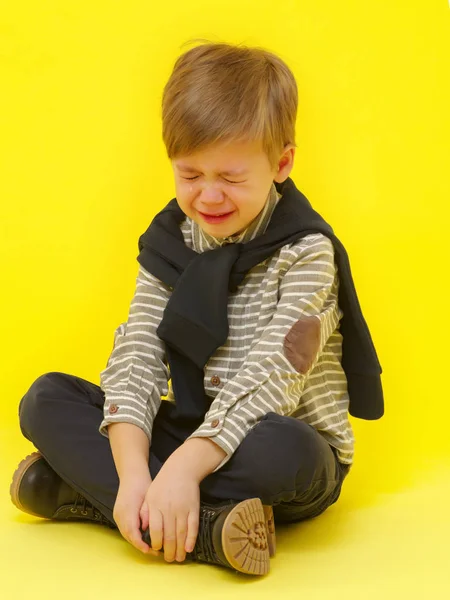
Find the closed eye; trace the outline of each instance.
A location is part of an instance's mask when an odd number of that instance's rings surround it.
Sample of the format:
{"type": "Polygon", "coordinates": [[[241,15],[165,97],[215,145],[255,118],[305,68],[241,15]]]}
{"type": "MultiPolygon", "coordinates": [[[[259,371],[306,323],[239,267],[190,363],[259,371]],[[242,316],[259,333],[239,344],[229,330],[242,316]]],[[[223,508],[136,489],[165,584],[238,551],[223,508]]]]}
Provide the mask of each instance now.
{"type": "MultiPolygon", "coordinates": [[[[236,181],[232,181],[225,178],[224,179],[225,181],[231,184],[236,184],[243,183],[245,182],[236,181]]],[[[188,177],[184,177],[182,178],[189,181],[193,181],[197,179],[198,177],[199,176],[195,176],[190,178],[188,177]]]]}

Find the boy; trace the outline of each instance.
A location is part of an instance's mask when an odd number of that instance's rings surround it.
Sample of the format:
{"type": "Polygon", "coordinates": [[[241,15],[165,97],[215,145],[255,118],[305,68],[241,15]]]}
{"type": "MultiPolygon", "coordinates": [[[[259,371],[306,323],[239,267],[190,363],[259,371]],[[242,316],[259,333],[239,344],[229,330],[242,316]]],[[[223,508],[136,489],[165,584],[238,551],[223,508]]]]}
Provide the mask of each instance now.
{"type": "Polygon", "coordinates": [[[293,74],[282,60],[263,49],[208,43],[189,50],[178,59],[163,94],[163,137],[174,172],[176,195],[139,239],[139,274],[127,321],[115,331],[113,349],[98,386],[75,376],[54,372],[39,376],[22,400],[19,408],[21,431],[40,450],[23,460],[12,478],[11,497],[17,507],[36,516],[57,519],[95,520],[119,529],[124,538],[144,553],[163,554],[167,561],[191,559],[222,565],[248,574],[265,575],[275,551],[274,521],[293,522],[317,516],[338,499],[342,483],[353,461],[353,436],[347,412],[366,418],[378,418],[382,414],[381,370],[353,288],[343,246],[289,177],[294,164],[297,88],[293,74]]]}

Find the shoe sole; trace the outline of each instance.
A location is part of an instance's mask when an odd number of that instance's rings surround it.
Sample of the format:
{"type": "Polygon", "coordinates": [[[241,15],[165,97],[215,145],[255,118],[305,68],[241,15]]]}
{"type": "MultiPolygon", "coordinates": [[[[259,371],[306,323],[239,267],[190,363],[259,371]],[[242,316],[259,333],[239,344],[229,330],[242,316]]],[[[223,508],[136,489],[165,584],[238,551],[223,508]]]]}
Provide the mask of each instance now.
{"type": "Polygon", "coordinates": [[[13,504],[20,510],[28,514],[42,518],[42,515],[39,515],[23,507],[20,501],[20,497],[19,492],[21,483],[24,476],[29,467],[42,458],[42,455],[38,452],[33,452],[20,462],[13,476],[12,482],[10,486],[10,496],[13,504]]]}
{"type": "Polygon", "coordinates": [[[264,509],[260,499],[256,498],[243,501],[236,505],[229,513],[223,525],[222,532],[222,546],[225,556],[231,567],[240,572],[253,575],[264,575],[268,573],[270,566],[269,535],[267,529],[264,509]]]}

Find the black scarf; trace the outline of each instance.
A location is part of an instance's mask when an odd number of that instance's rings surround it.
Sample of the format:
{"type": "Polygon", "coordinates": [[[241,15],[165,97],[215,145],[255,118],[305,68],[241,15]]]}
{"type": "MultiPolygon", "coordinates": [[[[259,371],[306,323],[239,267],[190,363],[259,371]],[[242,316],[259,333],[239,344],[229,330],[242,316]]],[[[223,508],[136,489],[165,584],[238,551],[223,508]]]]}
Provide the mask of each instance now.
{"type": "Polygon", "coordinates": [[[312,207],[309,201],[296,187],[292,179],[288,178],[284,183],[274,183],[281,196],[274,210],[266,231],[247,243],[233,243],[200,253],[185,246],[180,224],[186,218],[175,197],[157,214],[144,234],[140,235],[138,262],[149,272],[173,289],[156,334],[165,342],[175,401],[174,418],[197,421],[205,415],[213,399],[204,394],[204,366],[215,350],[226,342],[229,332],[227,309],[229,291],[234,292],[250,269],[274,254],[281,247],[313,233],[321,232],[333,242],[340,281],[338,303],[344,314],[340,323],[340,330],[343,337],[342,363],[347,379],[350,402],[349,411],[351,415],[368,420],[380,418],[384,412],[384,400],[380,375],[382,371],[370,333],[360,307],[352,276],[347,252],[329,224],[312,207]]]}

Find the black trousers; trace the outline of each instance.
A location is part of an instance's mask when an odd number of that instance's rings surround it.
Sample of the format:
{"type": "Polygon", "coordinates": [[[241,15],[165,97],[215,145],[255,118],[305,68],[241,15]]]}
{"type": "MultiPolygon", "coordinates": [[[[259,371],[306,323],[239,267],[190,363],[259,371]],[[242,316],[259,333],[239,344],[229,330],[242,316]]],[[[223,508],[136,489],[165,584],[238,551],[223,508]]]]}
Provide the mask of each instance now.
{"type": "MultiPolygon", "coordinates": [[[[236,502],[259,496],[264,504],[273,505],[275,520],[279,522],[293,522],[317,516],[338,499],[343,481],[350,468],[337,460],[335,451],[313,427],[294,418],[269,413],[247,435],[229,461],[221,469],[202,480],[200,487],[201,500],[211,503],[231,500],[236,502]]],[[[24,436],[34,444],[57,474],[74,489],[85,497],[114,524],[113,510],[119,485],[119,481],[108,439],[101,435],[98,430],[103,417],[104,393],[99,386],[79,377],[59,372],[49,372],[36,379],[20,402],[19,413],[21,430],[24,436]]],[[[167,458],[186,439],[186,432],[178,433],[175,425],[166,419],[162,406],[153,425],[149,464],[151,476],[155,478],[167,458]]]]}

